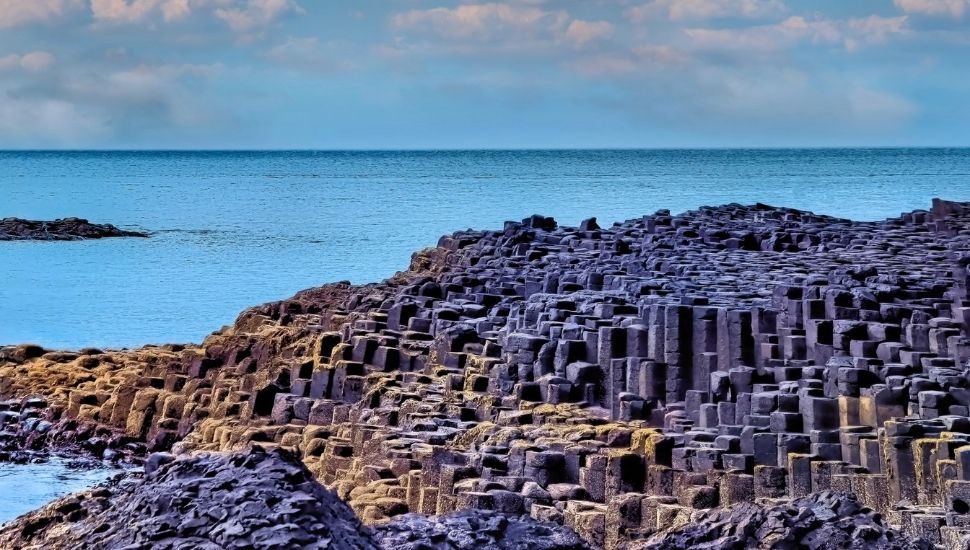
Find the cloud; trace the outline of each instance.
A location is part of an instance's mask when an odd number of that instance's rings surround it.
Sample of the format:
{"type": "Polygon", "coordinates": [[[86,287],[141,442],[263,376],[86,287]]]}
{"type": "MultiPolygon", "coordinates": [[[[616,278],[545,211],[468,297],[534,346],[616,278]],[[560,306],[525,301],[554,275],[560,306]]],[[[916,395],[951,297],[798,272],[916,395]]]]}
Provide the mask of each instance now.
{"type": "Polygon", "coordinates": [[[143,64],[112,71],[94,71],[64,64],[48,74],[4,80],[5,89],[0,87],[0,144],[17,147],[32,146],[38,143],[91,146],[95,143],[131,144],[162,135],[181,135],[189,137],[224,128],[232,122],[232,117],[216,98],[199,90],[211,90],[211,86],[225,70],[221,65],[166,64],[158,65],[143,64]]]}
{"type": "Polygon", "coordinates": [[[323,43],[316,37],[310,37],[298,38],[292,37],[281,43],[271,48],[265,53],[265,57],[278,65],[302,71],[318,73],[332,73],[350,69],[354,66],[347,58],[331,52],[335,50],[342,49],[342,45],[333,42],[323,43]]]}
{"type": "Polygon", "coordinates": [[[566,39],[570,41],[577,46],[581,47],[591,42],[609,37],[613,31],[613,27],[609,22],[603,21],[585,21],[576,19],[572,21],[567,28],[565,34],[566,39]]]}
{"type": "Polygon", "coordinates": [[[662,45],[645,45],[634,47],[628,52],[607,53],[581,57],[568,63],[570,67],[582,76],[596,78],[608,77],[620,78],[635,74],[671,68],[684,68],[691,60],[689,54],[672,46],[662,45]]]}
{"type": "Polygon", "coordinates": [[[695,48],[714,50],[778,51],[788,49],[800,43],[819,45],[839,45],[851,51],[863,43],[878,43],[887,40],[890,36],[908,33],[906,16],[888,18],[873,15],[866,18],[854,18],[844,21],[839,21],[822,18],[808,19],[802,16],[791,16],[776,24],[727,29],[689,28],[684,31],[695,48]]]}
{"type": "Polygon", "coordinates": [[[21,147],[42,146],[90,146],[96,140],[107,136],[109,132],[107,120],[103,117],[80,107],[69,100],[57,99],[12,97],[0,95],[0,137],[0,142],[8,146],[21,147]]]}
{"type": "Polygon", "coordinates": [[[172,21],[186,17],[191,13],[192,7],[189,0],[91,0],[91,9],[93,17],[97,20],[126,23],[141,22],[157,11],[161,12],[165,21],[172,21]]]}
{"type": "Polygon", "coordinates": [[[895,5],[901,9],[904,13],[932,16],[950,16],[956,18],[961,18],[970,6],[970,0],[894,0],[895,5]]]}
{"type": "Polygon", "coordinates": [[[46,21],[61,14],[70,9],[80,5],[81,0],[0,0],[0,28],[7,28],[37,22],[46,21]]]}
{"type": "Polygon", "coordinates": [[[908,16],[886,17],[872,15],[865,18],[853,18],[848,20],[845,40],[846,48],[851,51],[858,47],[859,40],[866,43],[881,43],[886,41],[894,35],[901,35],[908,34],[909,30],[907,26],[908,16]]]}
{"type": "Polygon", "coordinates": [[[391,54],[398,56],[416,52],[434,55],[450,54],[468,57],[487,57],[491,55],[513,56],[519,59],[546,57],[558,51],[571,51],[591,48],[604,42],[614,34],[614,24],[604,20],[587,20],[574,18],[566,11],[544,9],[541,1],[519,0],[515,2],[471,4],[411,10],[393,15],[390,19],[390,27],[399,33],[394,43],[379,50],[386,58],[391,54]]]}
{"type": "Polygon", "coordinates": [[[185,19],[197,12],[208,13],[229,25],[236,32],[245,33],[270,24],[287,12],[301,13],[303,9],[293,0],[91,0],[91,11],[95,20],[104,22],[123,23],[138,23],[160,16],[166,23],[185,19]]]}
{"type": "Polygon", "coordinates": [[[688,71],[670,67],[662,73],[650,72],[638,78],[621,81],[623,93],[610,103],[611,107],[657,129],[665,128],[695,136],[702,132],[708,139],[740,146],[766,143],[765,136],[773,136],[785,145],[802,145],[820,140],[838,140],[848,136],[856,140],[879,139],[905,128],[919,112],[918,108],[905,98],[876,88],[852,75],[834,71],[808,71],[792,67],[742,67],[712,65],[691,65],[688,71]]]}
{"type": "Polygon", "coordinates": [[[765,18],[783,15],[786,11],[785,5],[779,0],[653,0],[650,2],[629,8],[626,12],[626,16],[631,20],[638,23],[659,17],[664,17],[673,21],[686,20],[697,20],[721,18],[765,18]]]}
{"type": "Polygon", "coordinates": [[[637,70],[638,66],[636,62],[628,57],[621,54],[602,54],[584,57],[572,61],[568,64],[571,69],[583,76],[593,78],[612,77],[610,78],[621,77],[633,73],[637,70]]]}
{"type": "Polygon", "coordinates": [[[23,55],[11,54],[0,58],[0,69],[11,68],[20,68],[29,71],[36,72],[44,70],[51,66],[55,60],[54,56],[48,52],[40,51],[34,51],[23,55]]]}
{"type": "Polygon", "coordinates": [[[271,23],[286,12],[302,12],[301,8],[292,0],[248,0],[243,7],[220,8],[215,11],[216,16],[224,21],[234,30],[238,32],[248,32],[271,23]]]}
{"type": "Polygon", "coordinates": [[[391,20],[392,25],[398,29],[417,30],[435,33],[440,36],[455,38],[477,37],[482,38],[493,37],[502,31],[515,30],[556,30],[564,27],[568,16],[563,12],[549,12],[538,8],[499,3],[465,4],[452,8],[436,8],[424,10],[412,10],[394,15],[391,20]]]}

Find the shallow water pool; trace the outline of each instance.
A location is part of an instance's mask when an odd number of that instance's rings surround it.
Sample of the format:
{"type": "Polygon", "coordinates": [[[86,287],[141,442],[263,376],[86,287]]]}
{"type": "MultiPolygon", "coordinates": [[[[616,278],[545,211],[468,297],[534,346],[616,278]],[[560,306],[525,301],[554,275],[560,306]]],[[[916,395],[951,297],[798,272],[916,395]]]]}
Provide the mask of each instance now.
{"type": "Polygon", "coordinates": [[[9,521],[23,514],[38,508],[52,500],[68,494],[86,489],[108,479],[123,470],[111,468],[92,467],[90,463],[80,463],[55,456],[47,462],[38,464],[18,464],[0,463],[0,523],[9,521]]]}

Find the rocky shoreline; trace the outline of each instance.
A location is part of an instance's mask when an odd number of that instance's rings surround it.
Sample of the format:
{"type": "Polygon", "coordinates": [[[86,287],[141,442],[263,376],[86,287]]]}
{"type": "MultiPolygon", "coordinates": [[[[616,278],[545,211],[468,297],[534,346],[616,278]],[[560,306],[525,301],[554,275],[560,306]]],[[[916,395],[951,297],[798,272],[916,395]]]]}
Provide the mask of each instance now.
{"type": "MultiPolygon", "coordinates": [[[[724,539],[755,518],[795,515],[799,521],[777,523],[793,534],[837,529],[859,548],[970,548],[970,300],[970,204],[934,200],[933,207],[879,222],[857,222],[767,205],[707,207],[675,216],[666,211],[602,228],[593,219],[571,229],[538,215],[495,231],[465,231],[441,238],[437,247],[416,253],[410,268],[381,283],[361,286],[339,283],[301,292],[290,299],[253,308],[197,346],[153,346],[127,351],[50,352],[31,345],[0,349],[0,397],[17,400],[16,443],[50,449],[73,444],[96,456],[133,457],[166,450],[185,460],[202,453],[278,448],[300,459],[312,477],[339,497],[365,525],[378,528],[411,518],[412,535],[457,513],[476,514],[473,525],[512,518],[565,526],[593,548],[671,548],[690,537],[702,537],[706,548],[829,548],[785,539],[724,539]]],[[[25,540],[30,520],[22,518],[3,529],[7,541],[25,540]]],[[[104,512],[123,522],[120,509],[109,504],[104,512]]],[[[445,539],[430,543],[434,548],[459,548],[445,539]]]]}
{"type": "Polygon", "coordinates": [[[6,218],[0,219],[0,241],[23,240],[30,240],[63,241],[107,238],[116,237],[138,237],[147,238],[149,234],[141,232],[122,230],[110,224],[100,224],[92,223],[85,219],[71,217],[49,221],[30,220],[18,218],[6,218]]]}

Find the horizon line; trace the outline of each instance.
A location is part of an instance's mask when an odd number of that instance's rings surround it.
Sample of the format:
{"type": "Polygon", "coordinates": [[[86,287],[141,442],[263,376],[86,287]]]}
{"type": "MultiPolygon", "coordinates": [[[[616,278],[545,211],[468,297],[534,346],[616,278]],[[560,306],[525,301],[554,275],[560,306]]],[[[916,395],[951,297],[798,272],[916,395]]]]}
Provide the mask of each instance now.
{"type": "Polygon", "coordinates": [[[407,152],[443,153],[454,152],[591,152],[626,151],[630,152],[643,151],[788,151],[867,150],[925,150],[970,149],[970,145],[865,145],[833,146],[751,146],[633,147],[496,147],[468,148],[4,148],[0,147],[0,153],[78,153],[101,152],[164,153],[243,153],[288,152],[317,153],[362,153],[407,152]]]}

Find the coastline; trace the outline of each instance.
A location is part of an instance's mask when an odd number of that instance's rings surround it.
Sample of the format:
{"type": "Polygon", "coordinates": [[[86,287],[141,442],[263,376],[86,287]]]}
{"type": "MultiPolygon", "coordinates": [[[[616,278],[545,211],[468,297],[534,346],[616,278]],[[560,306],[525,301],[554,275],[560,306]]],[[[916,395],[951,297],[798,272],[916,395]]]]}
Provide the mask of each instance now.
{"type": "Polygon", "coordinates": [[[199,345],[150,347],[125,351],[62,353],[22,346],[0,349],[0,397],[43,396],[46,431],[27,430],[30,445],[81,445],[97,438],[96,456],[107,450],[132,458],[152,452],[237,451],[253,444],[295,452],[317,480],[335,491],[365,524],[378,525],[404,512],[442,515],[465,509],[496,510],[566,525],[595,547],[615,548],[685,524],[699,511],[738,503],[796,498],[827,489],[847,491],[909,535],[952,546],[970,534],[957,516],[969,475],[960,466],[970,430],[962,371],[967,347],[966,259],[959,254],[970,238],[970,204],[935,201],[932,208],[880,222],[856,222],[765,205],[704,208],[674,216],[664,211],[602,229],[590,221],[577,228],[561,228],[550,218],[536,216],[496,231],[459,231],[413,257],[410,268],[381,283],[357,286],[338,283],[300,292],[290,299],[253,307],[199,345]]]}

